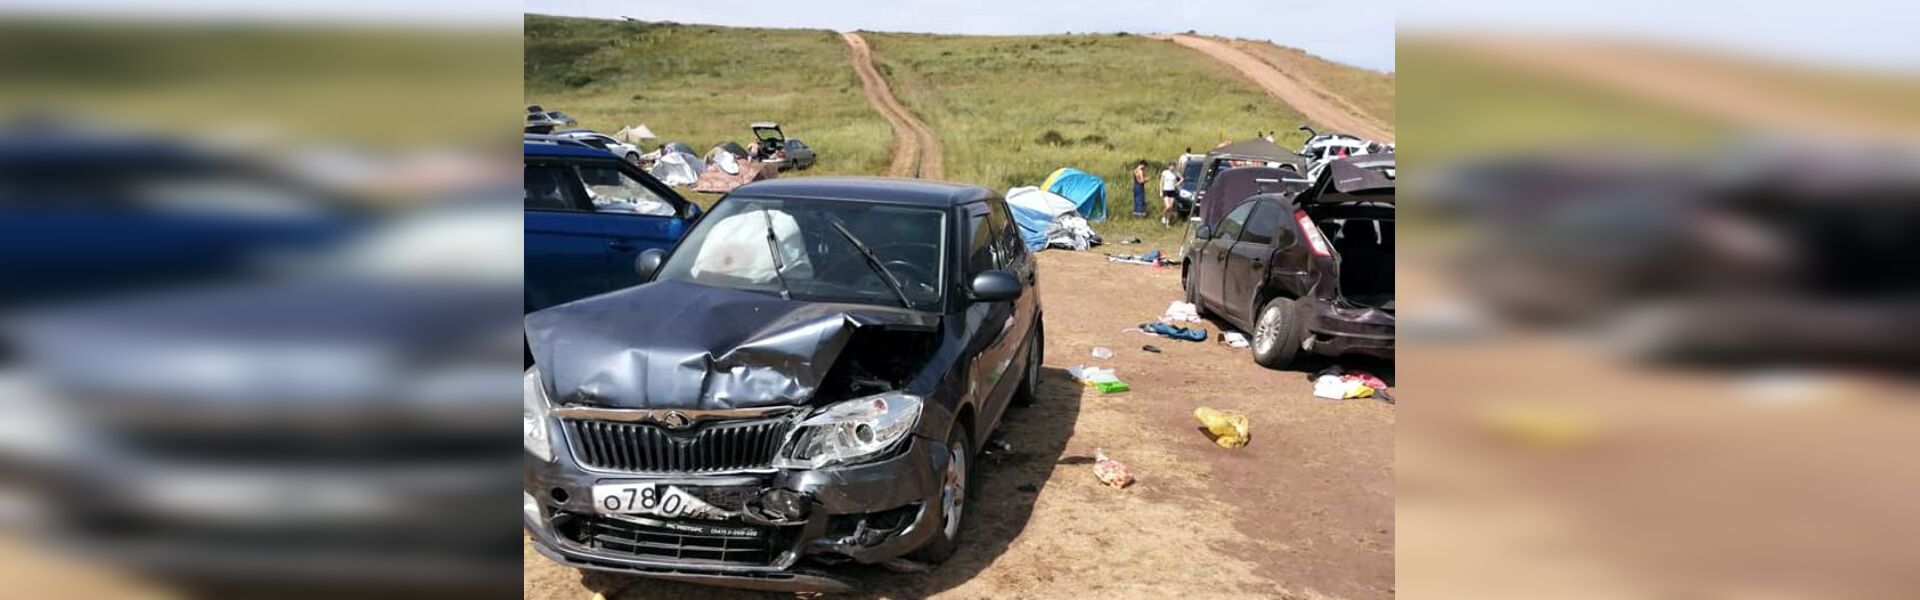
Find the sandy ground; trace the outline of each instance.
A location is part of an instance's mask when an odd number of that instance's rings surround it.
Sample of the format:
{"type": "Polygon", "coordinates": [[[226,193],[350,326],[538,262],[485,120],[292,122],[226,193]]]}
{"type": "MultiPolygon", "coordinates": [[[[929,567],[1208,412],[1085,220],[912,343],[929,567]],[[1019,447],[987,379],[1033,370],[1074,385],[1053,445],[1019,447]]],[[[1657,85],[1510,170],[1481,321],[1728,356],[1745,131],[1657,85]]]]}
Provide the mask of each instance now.
{"type": "Polygon", "coordinates": [[[1294,108],[1308,119],[1326,128],[1375,140],[1390,141],[1394,139],[1390,128],[1350,108],[1352,104],[1309,81],[1289,75],[1267,62],[1218,40],[1188,35],[1157,36],[1205,54],[1234,68],[1274,97],[1294,108]]]}
{"type": "MultiPolygon", "coordinates": [[[[1269,371],[1254,364],[1247,352],[1218,345],[1153,338],[1124,329],[1155,318],[1180,295],[1178,270],[1108,263],[1101,254],[1050,251],[1040,254],[1048,345],[1042,399],[1036,407],[1012,410],[998,432],[1013,448],[1012,455],[984,460],[960,554],[929,574],[898,574],[875,568],[846,569],[866,585],[855,597],[890,598],[1226,597],[1382,599],[1394,597],[1393,471],[1395,407],[1373,400],[1328,401],[1311,397],[1307,371],[1269,371]],[[1232,450],[1215,447],[1190,414],[1202,405],[1246,412],[1252,421],[1252,444],[1232,450]],[[1135,390],[1110,396],[1084,390],[1063,372],[1077,363],[1113,367],[1135,390]],[[1104,488],[1093,476],[1088,462],[1096,447],[1131,466],[1140,482],[1126,489],[1104,488]],[[1115,358],[1099,361],[1088,354],[1096,345],[1113,349],[1115,358]],[[1165,349],[1157,354],[1141,350],[1146,343],[1165,349]]],[[[527,598],[584,598],[596,592],[611,598],[723,598],[780,597],[576,571],[550,562],[527,547],[524,589],[527,598]]],[[[1372,365],[1391,379],[1390,365],[1372,365]]]]}
{"type": "Polygon", "coordinates": [[[894,132],[895,142],[894,157],[887,174],[896,177],[914,177],[937,180],[944,179],[943,156],[939,141],[928,127],[904,107],[892,94],[888,83],[873,66],[870,49],[863,37],[856,33],[848,32],[842,34],[851,51],[850,59],[861,80],[866,99],[889,123],[894,132]]]}

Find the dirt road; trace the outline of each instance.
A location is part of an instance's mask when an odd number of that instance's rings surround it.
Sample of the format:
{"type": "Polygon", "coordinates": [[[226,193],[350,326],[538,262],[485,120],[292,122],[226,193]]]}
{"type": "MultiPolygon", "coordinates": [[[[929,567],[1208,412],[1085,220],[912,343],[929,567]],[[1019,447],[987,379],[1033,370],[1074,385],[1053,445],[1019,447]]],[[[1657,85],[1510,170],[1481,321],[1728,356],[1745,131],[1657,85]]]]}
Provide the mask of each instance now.
{"type": "Polygon", "coordinates": [[[1256,57],[1218,40],[1188,35],[1156,36],[1200,52],[1237,70],[1277,99],[1291,106],[1309,120],[1322,127],[1379,141],[1393,141],[1391,127],[1351,109],[1352,103],[1306,79],[1295,77],[1256,57]]]}
{"type": "MultiPolygon", "coordinates": [[[[930,574],[897,574],[873,567],[847,570],[866,585],[854,598],[1103,598],[1224,597],[1389,599],[1394,596],[1394,407],[1372,400],[1327,401],[1310,397],[1309,372],[1265,370],[1253,364],[1246,352],[1218,345],[1153,338],[1123,329],[1155,318],[1180,294],[1178,271],[1109,263],[1100,254],[1051,251],[1040,254],[1048,347],[1040,403],[1010,412],[999,430],[1013,454],[984,457],[961,551],[930,574]],[[1233,451],[1216,447],[1200,431],[1190,412],[1200,405],[1243,411],[1251,417],[1253,442],[1233,451]],[[1078,363],[1113,367],[1135,390],[1111,396],[1088,392],[1063,371],[1078,363]],[[1132,466],[1140,482],[1124,490],[1102,487],[1091,474],[1090,457],[1097,447],[1132,466]],[[1088,355],[1093,346],[1109,347],[1116,355],[1104,361],[1088,355]],[[1145,343],[1163,348],[1162,354],[1143,351],[1145,343]]],[[[524,597],[575,600],[599,591],[614,599],[781,597],[572,571],[542,558],[529,547],[525,551],[524,597]]]]}
{"type": "Polygon", "coordinates": [[[888,121],[894,132],[895,153],[887,175],[898,177],[913,177],[938,180],[944,178],[942,151],[938,140],[930,129],[907,110],[893,95],[887,82],[874,67],[868,43],[857,33],[847,32],[842,34],[851,51],[851,61],[861,80],[865,96],[870,105],[888,121]]]}

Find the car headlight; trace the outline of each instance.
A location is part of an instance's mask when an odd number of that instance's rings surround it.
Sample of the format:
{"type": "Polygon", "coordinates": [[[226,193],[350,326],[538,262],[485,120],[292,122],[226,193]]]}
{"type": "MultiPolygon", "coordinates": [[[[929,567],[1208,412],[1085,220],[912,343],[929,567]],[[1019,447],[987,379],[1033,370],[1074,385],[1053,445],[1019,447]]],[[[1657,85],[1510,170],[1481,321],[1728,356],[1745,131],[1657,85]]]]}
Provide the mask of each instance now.
{"type": "Polygon", "coordinates": [[[553,458],[553,448],[549,433],[548,418],[548,409],[549,403],[537,368],[529,368],[523,376],[523,445],[528,453],[544,461],[552,462],[553,458]]]}
{"type": "Polygon", "coordinates": [[[1178,191],[1180,198],[1190,199],[1192,198],[1193,192],[1190,190],[1183,190],[1178,191]]]}
{"type": "Polygon", "coordinates": [[[910,435],[917,425],[922,411],[922,399],[914,395],[897,392],[887,393],[846,401],[828,406],[802,421],[790,436],[777,462],[782,468],[818,468],[839,464],[852,464],[884,454],[910,435]]]}

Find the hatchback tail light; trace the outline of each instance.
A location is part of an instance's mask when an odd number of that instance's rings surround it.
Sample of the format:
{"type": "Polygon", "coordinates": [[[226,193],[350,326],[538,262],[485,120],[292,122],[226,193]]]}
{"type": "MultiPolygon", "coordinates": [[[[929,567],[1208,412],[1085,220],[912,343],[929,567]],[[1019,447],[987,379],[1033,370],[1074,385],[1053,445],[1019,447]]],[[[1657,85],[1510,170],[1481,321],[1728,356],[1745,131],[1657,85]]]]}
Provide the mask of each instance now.
{"type": "Polygon", "coordinates": [[[1322,257],[1331,257],[1332,253],[1330,245],[1322,232],[1305,211],[1295,211],[1295,219],[1306,238],[1313,254],[1322,257]]]}

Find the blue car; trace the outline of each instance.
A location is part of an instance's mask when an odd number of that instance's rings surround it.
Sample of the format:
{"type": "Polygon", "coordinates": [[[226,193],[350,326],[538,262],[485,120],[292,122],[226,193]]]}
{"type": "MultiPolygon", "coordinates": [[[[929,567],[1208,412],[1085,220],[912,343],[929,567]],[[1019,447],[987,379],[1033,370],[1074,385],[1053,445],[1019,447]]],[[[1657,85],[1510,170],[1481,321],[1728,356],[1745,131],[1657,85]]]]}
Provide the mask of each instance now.
{"type": "Polygon", "coordinates": [[[161,288],[214,283],[257,273],[275,260],[323,251],[347,239],[367,221],[351,199],[308,185],[262,163],[163,137],[50,126],[0,130],[0,283],[0,309],[16,309],[161,288]]]}
{"type": "Polygon", "coordinates": [[[633,266],[638,254],[649,249],[669,250],[700,215],[701,209],[629,162],[600,149],[530,136],[523,142],[525,202],[524,229],[525,311],[529,312],[641,283],[633,266]]]}

